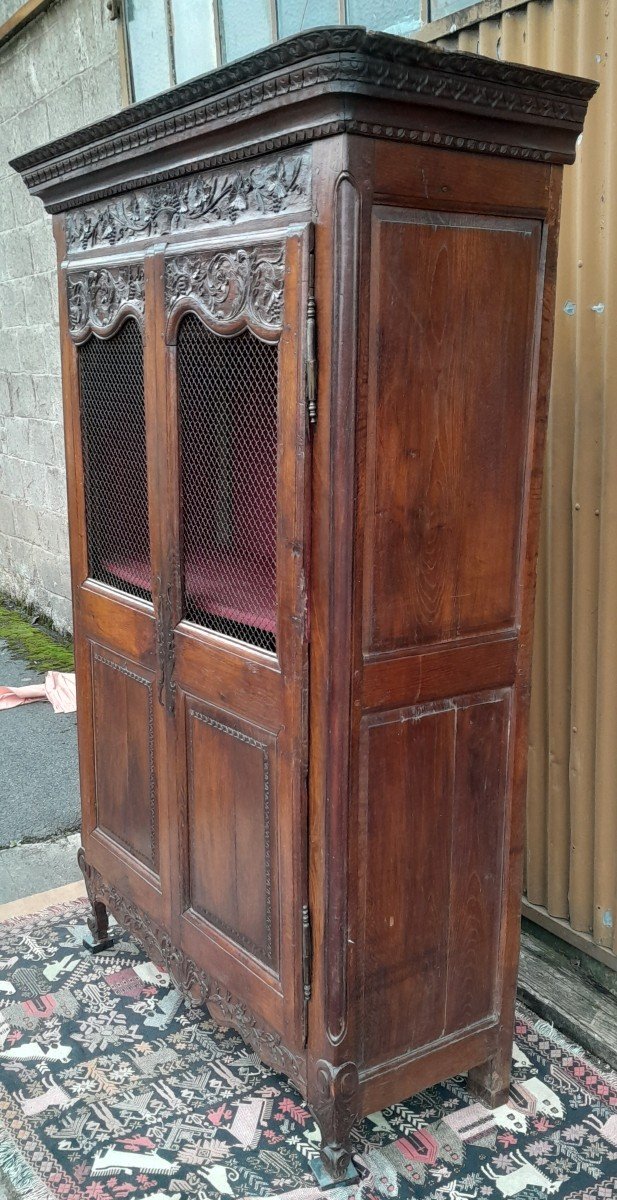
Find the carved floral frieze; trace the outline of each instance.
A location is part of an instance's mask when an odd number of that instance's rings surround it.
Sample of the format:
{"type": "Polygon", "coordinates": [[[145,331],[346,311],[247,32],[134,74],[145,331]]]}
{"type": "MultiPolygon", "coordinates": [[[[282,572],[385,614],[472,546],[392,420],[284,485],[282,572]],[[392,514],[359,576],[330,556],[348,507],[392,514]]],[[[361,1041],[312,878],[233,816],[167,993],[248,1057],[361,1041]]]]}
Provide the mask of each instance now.
{"type": "Polygon", "coordinates": [[[250,1008],[173,944],[168,934],[162,930],[140,909],[128,900],[102,878],[98,871],[87,862],[83,848],[79,848],[78,858],[91,904],[102,903],[109,907],[122,927],[141,942],[154,961],[163,965],[169,973],[176,987],[183,995],[214,1006],[214,1016],[237,1029],[243,1039],[264,1061],[285,1074],[304,1092],[306,1087],[306,1074],[304,1058],[284,1046],[281,1036],[263,1025],[250,1008]]]}
{"type": "Polygon", "coordinates": [[[170,258],[166,263],[165,278],[165,294],[167,311],[171,311],[179,300],[188,297],[196,300],[207,318],[216,324],[234,324],[242,321],[271,329],[282,328],[284,269],[284,245],[276,244],[217,251],[207,251],[170,258]]]}
{"type": "Polygon", "coordinates": [[[280,156],[251,167],[197,174],[139,190],[127,196],[119,196],[105,203],[69,212],[65,220],[68,252],[108,245],[221,223],[233,224],[245,218],[301,209],[307,202],[309,193],[309,157],[306,153],[289,156],[280,156]]]}
{"type": "Polygon", "coordinates": [[[69,331],[76,340],[80,340],[90,332],[102,332],[114,324],[122,308],[128,306],[138,315],[143,315],[144,305],[144,272],[141,263],[69,273],[68,280],[69,331]]]}

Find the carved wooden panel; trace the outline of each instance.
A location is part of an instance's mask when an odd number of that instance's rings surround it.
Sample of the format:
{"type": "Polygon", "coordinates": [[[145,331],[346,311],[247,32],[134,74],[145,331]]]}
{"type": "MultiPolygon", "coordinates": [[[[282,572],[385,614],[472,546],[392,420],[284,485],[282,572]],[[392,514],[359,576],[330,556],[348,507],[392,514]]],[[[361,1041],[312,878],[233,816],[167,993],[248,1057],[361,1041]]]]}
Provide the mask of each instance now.
{"type": "Polygon", "coordinates": [[[97,826],[141,861],[157,872],[158,868],[158,820],[156,771],[154,741],[153,677],[150,671],[94,645],[91,652],[96,816],[97,826]]]}
{"type": "Polygon", "coordinates": [[[369,651],[386,651],[512,625],[516,615],[516,589],[534,339],[535,290],[540,248],[540,222],[378,208],[373,221],[366,544],[367,564],[364,601],[364,646],[369,651]]]}
{"type": "Polygon", "coordinates": [[[142,323],[144,312],[144,279],[143,264],[133,263],[103,268],[72,271],[67,275],[69,332],[76,342],[83,341],[92,332],[102,336],[110,336],[120,323],[130,312],[142,323]]]}
{"type": "Polygon", "coordinates": [[[276,966],[278,949],[274,900],[276,871],[274,750],[275,738],[243,720],[187,699],[188,763],[188,814],[191,833],[189,847],[189,905],[223,934],[269,966],[276,966]]]}
{"type": "Polygon", "coordinates": [[[253,328],[256,332],[277,333],[282,327],[285,250],[283,243],[220,249],[204,249],[197,252],[169,257],[165,269],[165,298],[167,311],[171,314],[184,309],[188,300],[207,323],[225,333],[246,327],[253,328]]]}
{"type": "Polygon", "coordinates": [[[507,692],[418,706],[367,717],[363,723],[361,758],[361,822],[367,834],[366,866],[361,901],[364,947],[364,1061],[368,1063],[417,1049],[492,1016],[500,919],[505,793],[505,765],[509,708],[507,692]]]}
{"type": "Polygon", "coordinates": [[[306,151],[298,154],[281,155],[231,169],[192,174],[187,177],[172,180],[69,213],[65,219],[68,251],[84,250],[144,238],[159,237],[169,232],[200,229],[216,224],[234,225],[245,219],[301,210],[308,204],[310,187],[310,154],[306,151]]]}

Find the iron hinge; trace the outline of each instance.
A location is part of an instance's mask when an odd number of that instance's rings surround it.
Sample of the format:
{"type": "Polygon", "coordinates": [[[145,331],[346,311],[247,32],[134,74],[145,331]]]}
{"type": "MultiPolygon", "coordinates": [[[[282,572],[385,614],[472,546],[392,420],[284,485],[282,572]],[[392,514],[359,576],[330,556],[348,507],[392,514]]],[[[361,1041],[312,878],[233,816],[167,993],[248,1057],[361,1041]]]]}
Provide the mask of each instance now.
{"type": "Polygon", "coordinates": [[[309,909],[308,904],[303,904],[302,909],[302,966],[303,996],[305,1011],[311,996],[312,958],[312,945],[310,919],[309,909]]]}
{"type": "Polygon", "coordinates": [[[317,372],[316,349],[316,312],[315,289],[315,258],[314,251],[311,247],[309,254],[309,264],[307,298],[306,315],[306,400],[309,425],[314,426],[317,420],[317,372]]]}

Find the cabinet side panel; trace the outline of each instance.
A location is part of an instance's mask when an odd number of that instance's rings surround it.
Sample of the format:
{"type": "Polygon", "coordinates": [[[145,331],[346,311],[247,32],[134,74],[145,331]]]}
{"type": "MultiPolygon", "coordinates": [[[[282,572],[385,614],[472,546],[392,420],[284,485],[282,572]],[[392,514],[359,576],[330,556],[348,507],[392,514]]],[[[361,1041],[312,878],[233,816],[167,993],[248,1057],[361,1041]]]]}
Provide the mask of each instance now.
{"type": "Polygon", "coordinates": [[[454,776],[455,713],[450,709],[432,713],[409,709],[363,729],[364,782],[361,807],[366,831],[367,862],[364,884],[364,1055],[367,1063],[390,1057],[410,1047],[430,1043],[443,1033],[447,952],[451,817],[454,776]]]}
{"type": "Polygon", "coordinates": [[[464,1028],[486,1017],[494,1007],[499,931],[502,900],[503,837],[509,711],[509,701],[474,704],[457,712],[456,763],[452,823],[452,865],[448,941],[448,985],[446,1011],[446,1034],[464,1028]]]}
{"type": "Polygon", "coordinates": [[[503,851],[503,818],[506,778],[508,695],[503,693],[489,693],[366,717],[362,737],[361,810],[365,827],[367,851],[363,906],[365,962],[363,1012],[365,1035],[364,1064],[369,1065],[415,1052],[493,1018],[502,895],[503,851]]]}
{"type": "Polygon", "coordinates": [[[532,322],[540,238],[540,222],[380,207],[373,211],[366,542],[367,564],[364,604],[364,647],[369,651],[391,650],[504,627],[514,623],[532,352],[532,322]]]}

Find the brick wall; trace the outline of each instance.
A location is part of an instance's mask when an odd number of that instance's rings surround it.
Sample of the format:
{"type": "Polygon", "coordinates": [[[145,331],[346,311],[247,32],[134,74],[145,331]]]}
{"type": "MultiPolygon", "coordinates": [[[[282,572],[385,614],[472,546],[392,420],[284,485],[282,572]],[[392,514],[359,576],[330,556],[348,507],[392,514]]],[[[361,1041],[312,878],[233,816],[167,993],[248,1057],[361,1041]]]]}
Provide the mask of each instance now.
{"type": "Polygon", "coordinates": [[[71,617],[55,261],[55,250],[50,221],[38,200],[30,198],[24,185],[8,166],[9,158],[120,109],[121,93],[117,24],[110,22],[104,0],[60,0],[0,49],[0,589],[48,614],[60,629],[70,628],[71,617]]]}

